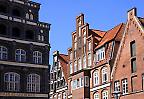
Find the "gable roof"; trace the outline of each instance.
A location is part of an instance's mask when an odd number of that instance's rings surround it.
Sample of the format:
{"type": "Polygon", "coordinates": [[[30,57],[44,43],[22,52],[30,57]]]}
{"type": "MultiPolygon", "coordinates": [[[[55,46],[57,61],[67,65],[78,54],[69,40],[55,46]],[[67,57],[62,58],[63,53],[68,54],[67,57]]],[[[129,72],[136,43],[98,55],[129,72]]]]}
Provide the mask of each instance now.
{"type": "Polygon", "coordinates": [[[59,59],[61,66],[62,71],[64,75],[64,77],[67,83],[68,83],[68,69],[69,71],[68,65],[69,59],[68,55],[63,54],[59,54],[59,59]]]}
{"type": "Polygon", "coordinates": [[[108,42],[116,38],[116,40],[118,40],[119,41],[122,37],[122,33],[124,30],[125,25],[126,24],[122,23],[118,25],[113,28],[105,33],[104,37],[103,37],[96,48],[96,49],[99,48],[108,42]]]}

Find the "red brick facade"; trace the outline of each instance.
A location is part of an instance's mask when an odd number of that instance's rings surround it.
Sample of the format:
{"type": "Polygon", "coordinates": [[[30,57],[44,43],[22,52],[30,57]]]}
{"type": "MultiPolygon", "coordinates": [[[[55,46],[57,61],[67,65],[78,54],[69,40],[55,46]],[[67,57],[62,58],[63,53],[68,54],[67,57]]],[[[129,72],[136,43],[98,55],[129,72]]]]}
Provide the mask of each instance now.
{"type": "Polygon", "coordinates": [[[89,24],[84,22],[84,15],[82,14],[76,17],[76,30],[72,34],[72,47],[68,49],[68,56],[67,69],[63,69],[65,72],[65,78],[68,85],[67,94],[67,99],[110,99],[115,97],[117,99],[131,99],[135,98],[142,99],[141,97],[144,97],[143,91],[144,87],[144,69],[143,64],[144,66],[143,60],[144,60],[142,51],[144,50],[143,42],[144,38],[143,36],[144,30],[143,28],[144,24],[144,18],[136,17],[136,9],[128,10],[128,19],[126,24],[122,23],[118,25],[107,31],[104,31],[92,29],[89,28],[89,24]]]}

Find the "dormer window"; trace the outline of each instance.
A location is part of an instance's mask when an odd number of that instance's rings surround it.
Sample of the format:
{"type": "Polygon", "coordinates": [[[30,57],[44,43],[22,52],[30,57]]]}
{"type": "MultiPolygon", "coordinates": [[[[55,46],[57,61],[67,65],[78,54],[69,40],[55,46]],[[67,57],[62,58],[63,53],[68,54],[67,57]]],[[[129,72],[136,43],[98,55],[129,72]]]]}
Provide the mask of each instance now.
{"type": "Polygon", "coordinates": [[[101,48],[96,51],[96,61],[99,61],[105,59],[105,48],[103,47],[101,48]]]}

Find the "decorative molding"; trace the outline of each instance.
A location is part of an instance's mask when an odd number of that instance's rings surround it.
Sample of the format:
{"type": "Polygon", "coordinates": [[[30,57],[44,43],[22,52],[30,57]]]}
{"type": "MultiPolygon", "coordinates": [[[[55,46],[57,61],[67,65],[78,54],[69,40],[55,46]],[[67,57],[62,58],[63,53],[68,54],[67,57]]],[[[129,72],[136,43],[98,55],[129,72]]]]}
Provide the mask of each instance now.
{"type": "Polygon", "coordinates": [[[42,94],[28,93],[18,93],[4,92],[0,92],[0,96],[14,97],[20,97],[18,96],[23,97],[37,97],[41,98],[48,97],[48,94],[42,94]]]}
{"type": "Polygon", "coordinates": [[[6,65],[17,66],[24,67],[28,67],[39,68],[43,68],[47,69],[49,67],[46,65],[40,65],[36,64],[22,63],[14,62],[4,61],[0,61],[0,64],[6,65]]]}

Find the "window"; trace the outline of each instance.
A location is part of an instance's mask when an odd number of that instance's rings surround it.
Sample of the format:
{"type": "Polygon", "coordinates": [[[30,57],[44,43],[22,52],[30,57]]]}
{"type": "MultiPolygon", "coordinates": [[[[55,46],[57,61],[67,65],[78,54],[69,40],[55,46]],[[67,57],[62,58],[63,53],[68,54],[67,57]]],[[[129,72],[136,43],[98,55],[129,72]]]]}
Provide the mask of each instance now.
{"type": "Polygon", "coordinates": [[[84,46],[86,43],[86,37],[85,35],[83,39],[84,41],[84,46]]]}
{"type": "Polygon", "coordinates": [[[70,74],[74,73],[73,72],[72,62],[71,64],[70,62],[70,74]]]}
{"type": "Polygon", "coordinates": [[[128,93],[128,84],[127,79],[123,79],[122,82],[122,93],[123,95],[128,93]]]}
{"type": "Polygon", "coordinates": [[[134,59],[131,59],[131,71],[132,73],[136,72],[136,58],[132,58],[134,59]]]}
{"type": "Polygon", "coordinates": [[[94,99],[99,99],[99,94],[97,93],[94,94],[94,99]]]}
{"type": "Polygon", "coordinates": [[[88,51],[91,51],[91,42],[89,42],[88,45],[88,51]]]}
{"type": "Polygon", "coordinates": [[[107,71],[107,67],[103,67],[102,70],[102,83],[104,83],[108,81],[108,76],[107,71]]]}
{"type": "Polygon", "coordinates": [[[89,53],[88,56],[88,66],[91,66],[91,53],[89,53]]]}
{"type": "Polygon", "coordinates": [[[15,60],[18,62],[25,62],[26,60],[26,52],[22,49],[17,49],[15,53],[15,60]]]}
{"type": "Polygon", "coordinates": [[[61,99],[61,94],[58,94],[58,99],[61,99]]]}
{"type": "Polygon", "coordinates": [[[120,82],[119,81],[115,81],[114,84],[114,91],[119,92],[120,92],[120,82]]]}
{"type": "Polygon", "coordinates": [[[73,57],[72,56],[72,51],[70,54],[70,59],[71,61],[73,57]]]}
{"type": "Polygon", "coordinates": [[[13,9],[12,12],[13,15],[19,17],[21,16],[20,10],[16,9],[13,9]]]}
{"type": "Polygon", "coordinates": [[[86,64],[86,56],[84,56],[83,59],[83,67],[86,68],[87,67],[86,64]]]}
{"type": "Polygon", "coordinates": [[[77,48],[77,43],[75,41],[74,46],[74,50],[78,49],[77,48]]]}
{"type": "Polygon", "coordinates": [[[28,13],[26,13],[26,19],[29,19],[30,17],[28,13]]]}
{"type": "Polygon", "coordinates": [[[80,71],[82,69],[81,58],[78,60],[78,66],[80,71]]]}
{"type": "Polygon", "coordinates": [[[132,41],[130,44],[131,56],[132,57],[136,56],[136,46],[135,41],[132,41]]]}
{"type": "Polygon", "coordinates": [[[94,86],[98,85],[99,83],[99,74],[97,70],[95,72],[94,70],[93,76],[94,86]]]}
{"type": "Polygon", "coordinates": [[[30,19],[33,20],[34,18],[33,14],[30,14],[30,19]]]}
{"type": "Polygon", "coordinates": [[[79,27],[79,38],[81,35],[81,27],[79,27]]]}
{"type": "Polygon", "coordinates": [[[75,61],[74,64],[74,72],[78,71],[77,70],[77,61],[75,61]]]}
{"type": "Polygon", "coordinates": [[[80,87],[83,87],[84,83],[84,81],[82,77],[78,79],[80,79],[80,87]]]}
{"type": "Polygon", "coordinates": [[[96,51],[96,61],[99,61],[105,59],[105,48],[103,47],[101,48],[96,51]]]}
{"type": "Polygon", "coordinates": [[[54,99],[57,99],[57,97],[58,96],[54,95],[54,99]]]}
{"type": "Polygon", "coordinates": [[[76,57],[76,50],[74,50],[74,60],[76,57]]]}
{"type": "Polygon", "coordinates": [[[73,80],[73,87],[72,88],[73,90],[77,88],[77,80],[73,80]]]}
{"type": "Polygon", "coordinates": [[[7,60],[8,52],[6,47],[2,46],[0,46],[0,60],[7,60]]]}
{"type": "Polygon", "coordinates": [[[5,35],[7,34],[7,29],[6,25],[2,24],[0,24],[0,34],[5,35]]]}
{"type": "Polygon", "coordinates": [[[20,29],[16,27],[15,26],[12,30],[12,36],[16,37],[20,37],[20,29]]]}
{"type": "Polygon", "coordinates": [[[77,88],[81,87],[80,86],[80,81],[81,80],[77,79],[77,88]]]}
{"type": "Polygon", "coordinates": [[[86,75],[84,81],[85,79],[85,87],[89,87],[89,77],[87,76],[86,75]]]}
{"type": "Polygon", "coordinates": [[[44,36],[42,35],[38,35],[38,40],[40,41],[44,41],[44,36]]]}
{"type": "Polygon", "coordinates": [[[63,95],[63,99],[66,99],[66,93],[64,91],[63,95]]]}
{"type": "Polygon", "coordinates": [[[108,99],[108,91],[103,91],[102,94],[102,99],[108,99]]]}
{"type": "Polygon", "coordinates": [[[27,30],[26,33],[26,39],[32,39],[30,40],[34,39],[34,32],[31,30],[27,30]]]}
{"type": "Polygon", "coordinates": [[[36,74],[29,74],[27,77],[27,91],[30,92],[40,92],[40,76],[36,74]]]}
{"type": "Polygon", "coordinates": [[[37,64],[42,64],[42,53],[38,51],[34,51],[33,54],[33,62],[37,64]]]}
{"type": "Polygon", "coordinates": [[[12,72],[9,72],[4,74],[4,79],[5,87],[6,91],[19,91],[20,87],[20,75],[16,73],[12,72]]]}

